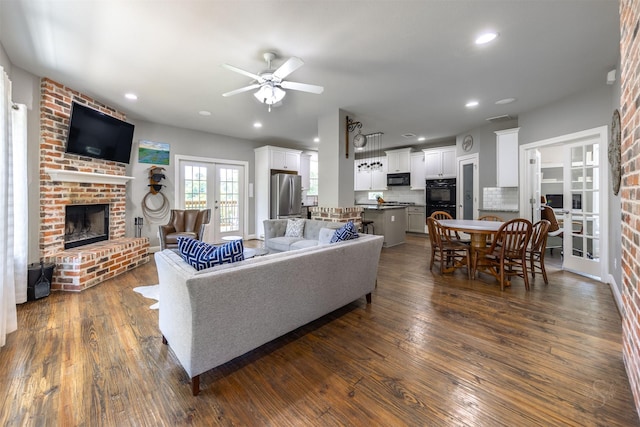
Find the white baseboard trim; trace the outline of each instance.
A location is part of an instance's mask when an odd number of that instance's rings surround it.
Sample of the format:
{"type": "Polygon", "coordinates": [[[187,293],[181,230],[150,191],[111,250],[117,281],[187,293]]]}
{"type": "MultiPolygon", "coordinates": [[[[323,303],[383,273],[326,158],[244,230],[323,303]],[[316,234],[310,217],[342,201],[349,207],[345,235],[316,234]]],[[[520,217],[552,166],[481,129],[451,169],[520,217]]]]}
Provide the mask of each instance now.
{"type": "Polygon", "coordinates": [[[610,286],[619,312],[622,316],[623,311],[622,298],[619,288],[614,278],[610,273],[607,278],[607,282],[610,286]]]}

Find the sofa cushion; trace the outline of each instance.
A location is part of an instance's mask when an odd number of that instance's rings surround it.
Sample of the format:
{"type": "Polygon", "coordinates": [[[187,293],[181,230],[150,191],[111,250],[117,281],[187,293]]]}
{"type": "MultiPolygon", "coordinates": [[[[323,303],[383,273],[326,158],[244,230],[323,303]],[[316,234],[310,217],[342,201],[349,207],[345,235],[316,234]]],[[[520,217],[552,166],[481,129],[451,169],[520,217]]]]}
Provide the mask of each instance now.
{"type": "Polygon", "coordinates": [[[358,238],[358,233],[356,228],[353,222],[350,221],[343,226],[335,231],[330,243],[333,243],[346,240],[350,240],[358,238]]]}
{"type": "Polygon", "coordinates": [[[277,251],[286,251],[290,250],[290,246],[294,243],[305,239],[299,237],[276,237],[268,239],[268,248],[277,251]]]}
{"type": "Polygon", "coordinates": [[[178,247],[180,254],[185,261],[197,270],[205,269],[216,265],[244,260],[243,250],[244,250],[242,239],[229,242],[219,246],[212,245],[198,240],[181,237],[178,240],[178,247]]]}
{"type": "Polygon", "coordinates": [[[303,239],[293,243],[289,246],[291,250],[297,249],[301,249],[309,247],[317,246],[320,242],[316,240],[303,239]]]}
{"type": "Polygon", "coordinates": [[[305,219],[288,219],[285,233],[285,237],[303,237],[304,228],[305,224],[305,219]]]}

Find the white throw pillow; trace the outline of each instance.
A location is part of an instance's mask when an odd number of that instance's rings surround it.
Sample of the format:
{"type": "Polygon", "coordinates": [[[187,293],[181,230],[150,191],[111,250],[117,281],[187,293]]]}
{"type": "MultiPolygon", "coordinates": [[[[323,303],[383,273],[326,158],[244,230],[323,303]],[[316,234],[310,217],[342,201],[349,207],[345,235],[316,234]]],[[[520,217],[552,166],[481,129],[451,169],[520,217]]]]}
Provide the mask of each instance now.
{"type": "Polygon", "coordinates": [[[285,233],[285,237],[303,237],[303,233],[304,229],[305,221],[304,219],[287,219],[287,225],[285,233]]]}
{"type": "Polygon", "coordinates": [[[323,227],[319,231],[319,233],[318,240],[320,244],[329,244],[336,230],[335,229],[323,227]]]}

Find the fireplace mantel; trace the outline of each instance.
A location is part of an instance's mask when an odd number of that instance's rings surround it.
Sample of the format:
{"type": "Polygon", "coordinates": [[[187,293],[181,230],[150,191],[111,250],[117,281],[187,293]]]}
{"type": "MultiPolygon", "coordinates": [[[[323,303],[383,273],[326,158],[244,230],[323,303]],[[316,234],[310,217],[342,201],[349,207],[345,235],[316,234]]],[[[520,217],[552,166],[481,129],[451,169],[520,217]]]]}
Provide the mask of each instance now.
{"type": "Polygon", "coordinates": [[[118,184],[122,185],[135,178],[135,177],[128,176],[96,173],[64,170],[45,168],[45,173],[49,174],[53,181],[64,182],[96,183],[103,184],[118,184]]]}

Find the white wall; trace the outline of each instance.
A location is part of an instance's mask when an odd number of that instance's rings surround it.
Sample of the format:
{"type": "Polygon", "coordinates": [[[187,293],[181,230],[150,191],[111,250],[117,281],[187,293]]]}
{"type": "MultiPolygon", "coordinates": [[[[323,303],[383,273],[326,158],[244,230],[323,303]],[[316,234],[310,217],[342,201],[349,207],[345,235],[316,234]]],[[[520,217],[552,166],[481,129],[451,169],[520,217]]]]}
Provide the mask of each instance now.
{"type": "MultiPolygon", "coordinates": [[[[258,143],[226,136],[196,131],[148,122],[129,120],[135,127],[131,161],[127,168],[127,175],[135,177],[128,185],[127,192],[127,236],[134,236],[135,232],[134,217],[143,217],[142,206],[143,197],[149,192],[148,172],[150,167],[155,165],[138,163],[138,141],[145,140],[170,144],[170,165],[160,165],[165,168],[166,179],[161,182],[165,186],[162,190],[169,202],[171,208],[175,208],[175,155],[182,155],[249,162],[249,183],[254,183],[255,160],[254,148],[267,144],[258,143]]],[[[152,223],[145,219],[141,236],[150,238],[150,247],[159,246],[157,234],[158,226],[167,223],[168,216],[162,220],[152,223]]],[[[247,226],[247,234],[255,234],[255,211],[254,198],[250,197],[248,206],[249,220],[247,226]]]]}

